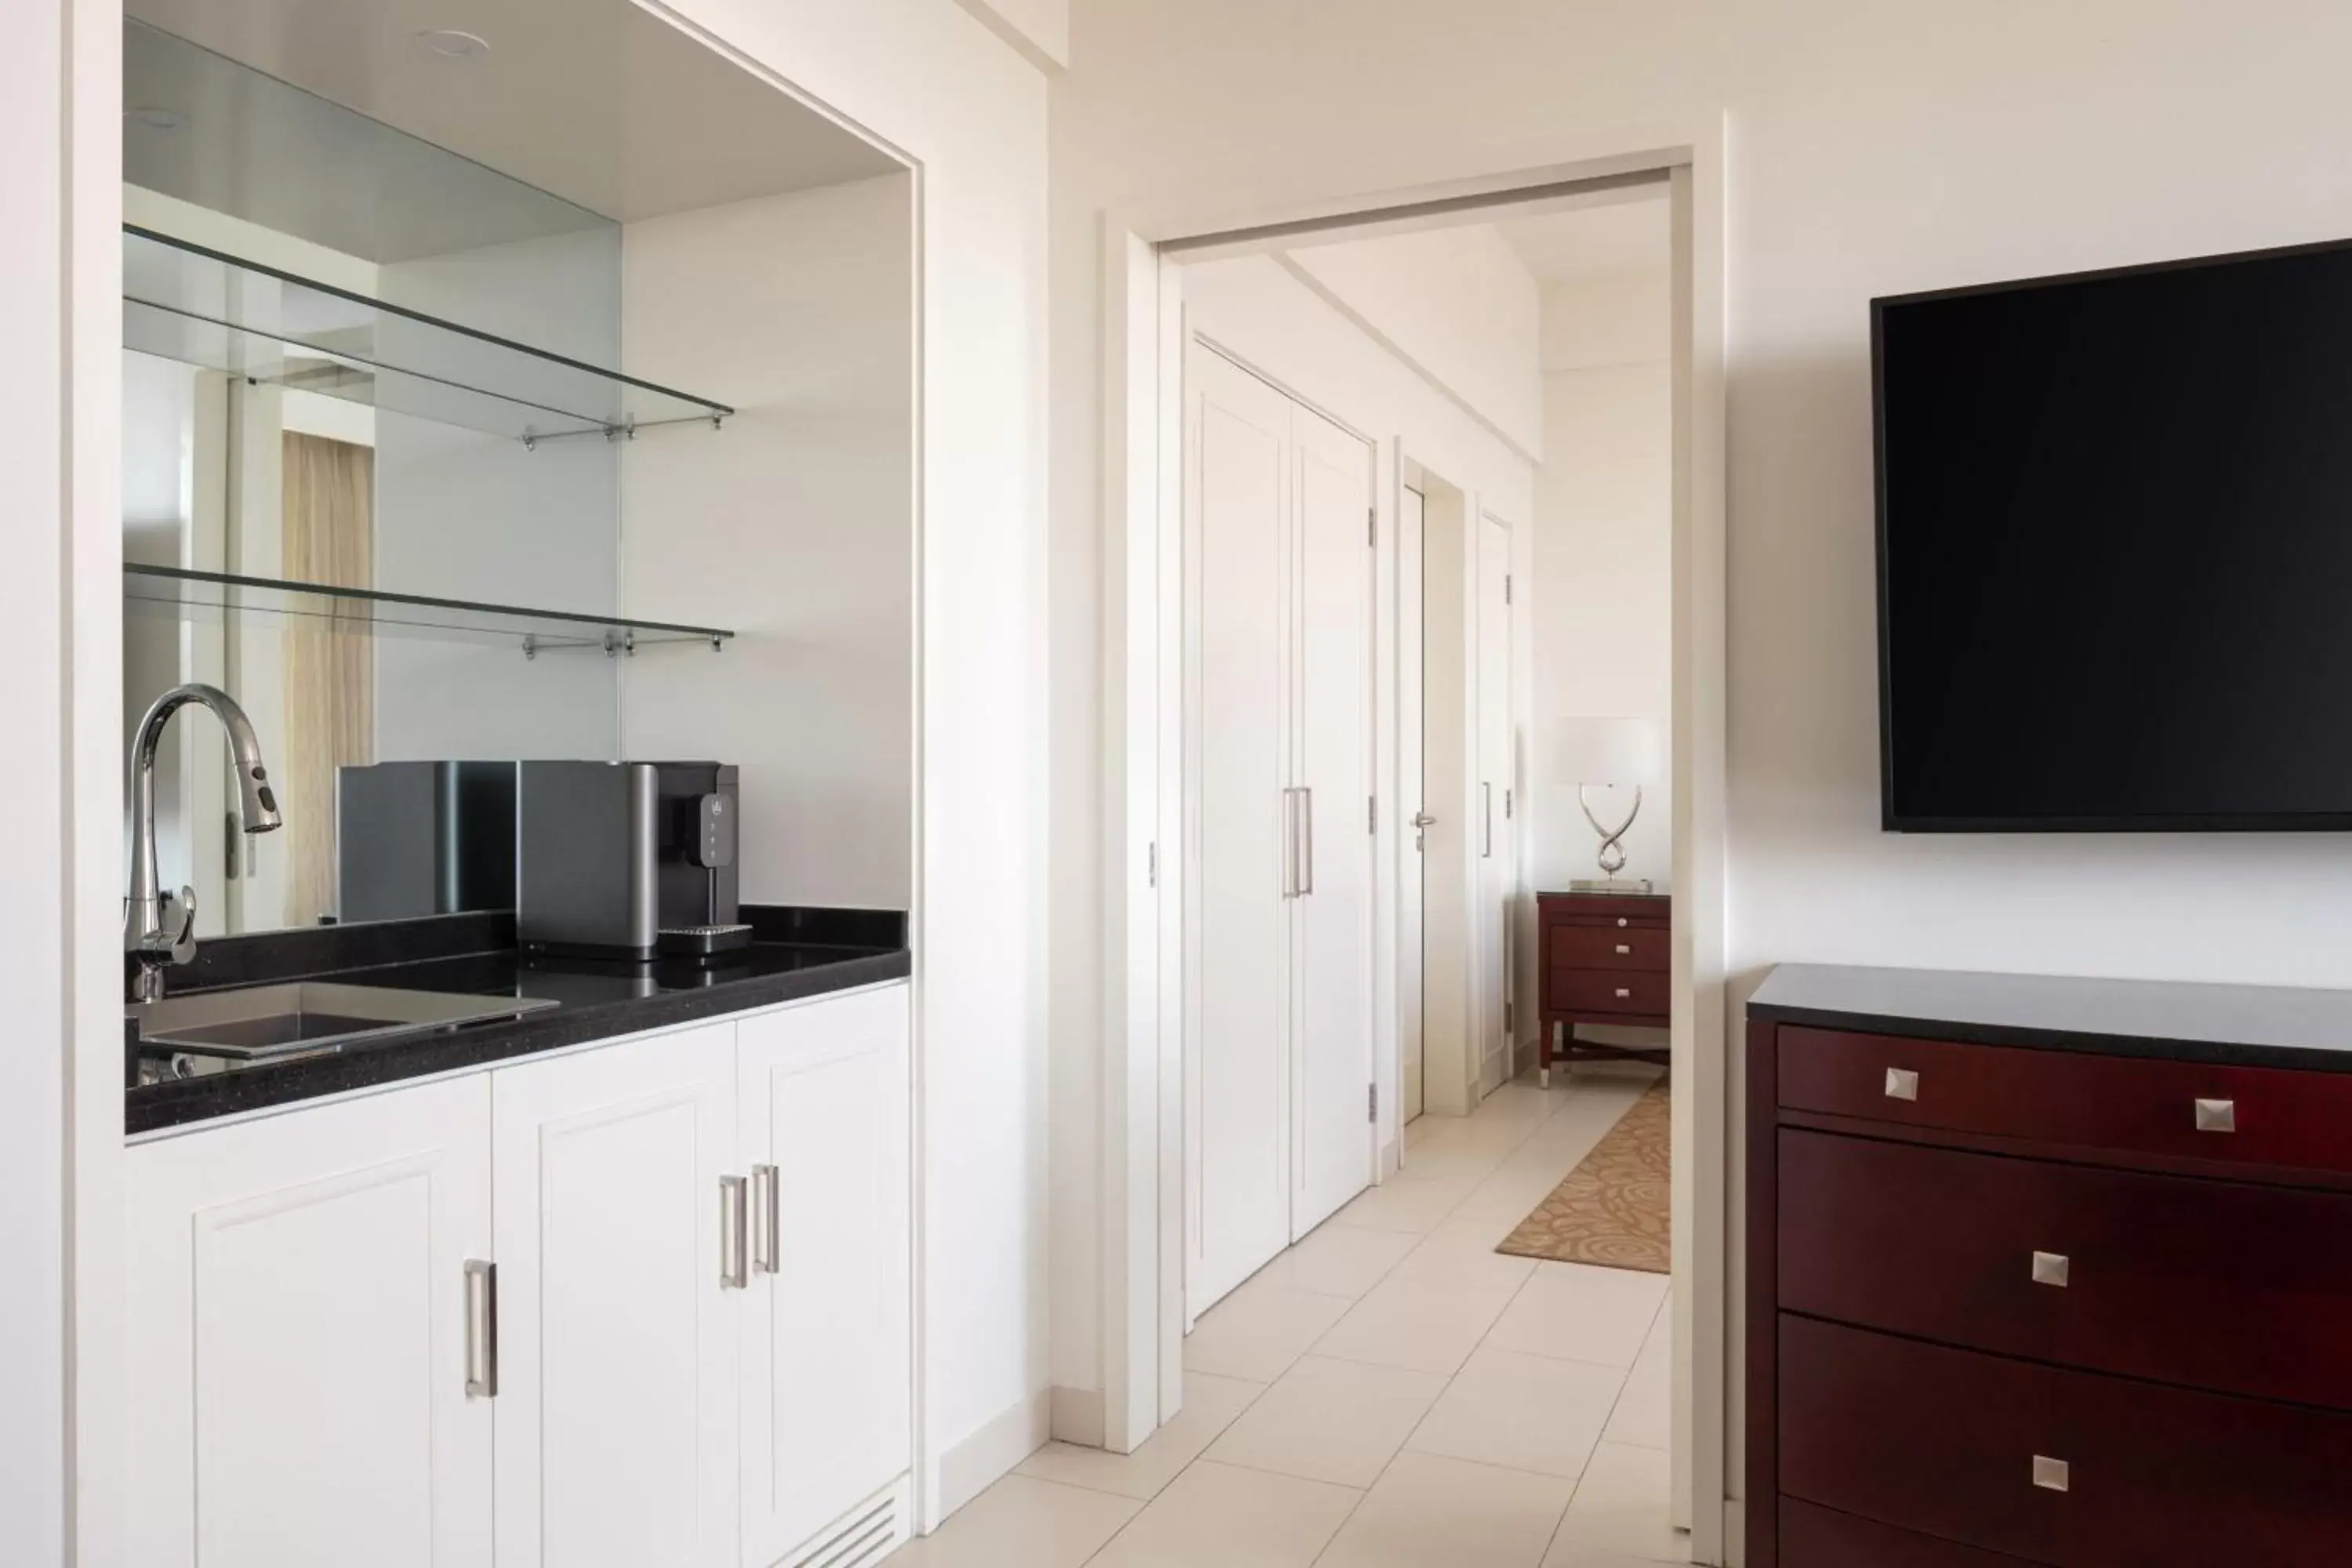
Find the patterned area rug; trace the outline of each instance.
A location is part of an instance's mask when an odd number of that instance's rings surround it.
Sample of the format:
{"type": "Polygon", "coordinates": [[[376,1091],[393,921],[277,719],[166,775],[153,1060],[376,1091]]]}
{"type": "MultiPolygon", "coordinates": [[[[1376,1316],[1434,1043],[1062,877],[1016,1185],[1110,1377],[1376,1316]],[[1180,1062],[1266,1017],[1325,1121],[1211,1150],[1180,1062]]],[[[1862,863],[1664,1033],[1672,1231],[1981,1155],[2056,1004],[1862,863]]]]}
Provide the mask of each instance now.
{"type": "Polygon", "coordinates": [[[1670,1085],[1663,1079],[1651,1087],[1560,1184],[1496,1249],[1506,1254],[1657,1273],[1670,1273],[1670,1085]]]}

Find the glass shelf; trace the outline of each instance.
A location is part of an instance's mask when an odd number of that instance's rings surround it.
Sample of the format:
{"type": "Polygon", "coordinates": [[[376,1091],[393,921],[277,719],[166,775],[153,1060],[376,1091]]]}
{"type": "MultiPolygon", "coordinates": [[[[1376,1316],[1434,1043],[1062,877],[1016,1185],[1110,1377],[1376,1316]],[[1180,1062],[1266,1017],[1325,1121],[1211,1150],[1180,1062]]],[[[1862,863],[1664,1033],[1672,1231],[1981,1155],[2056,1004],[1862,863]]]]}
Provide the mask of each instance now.
{"type": "Polygon", "coordinates": [[[522,441],[605,435],[687,422],[719,425],[734,408],[127,225],[123,230],[124,346],[135,351],[522,441]]]}
{"type": "Polygon", "coordinates": [[[125,610],[184,619],[258,618],[313,631],[515,645],[529,658],[544,651],[591,650],[617,655],[650,645],[703,643],[717,650],[737,634],[729,629],[575,614],[126,563],[123,569],[125,610]]]}

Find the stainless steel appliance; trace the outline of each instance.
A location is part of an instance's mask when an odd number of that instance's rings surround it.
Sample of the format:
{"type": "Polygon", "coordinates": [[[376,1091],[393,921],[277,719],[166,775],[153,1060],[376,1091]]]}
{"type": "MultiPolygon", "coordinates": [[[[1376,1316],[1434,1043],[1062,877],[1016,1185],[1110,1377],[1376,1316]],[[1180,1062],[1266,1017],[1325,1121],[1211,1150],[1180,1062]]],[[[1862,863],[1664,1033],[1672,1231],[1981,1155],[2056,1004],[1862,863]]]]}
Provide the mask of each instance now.
{"type": "Polygon", "coordinates": [[[649,959],[658,956],[713,960],[751,944],[751,928],[739,920],[737,837],[740,800],[736,767],[713,762],[527,762],[518,764],[517,939],[526,952],[649,959]]]}
{"type": "Polygon", "coordinates": [[[340,767],[337,773],[337,916],[344,923],[515,907],[516,763],[506,762],[405,761],[340,767]]]}

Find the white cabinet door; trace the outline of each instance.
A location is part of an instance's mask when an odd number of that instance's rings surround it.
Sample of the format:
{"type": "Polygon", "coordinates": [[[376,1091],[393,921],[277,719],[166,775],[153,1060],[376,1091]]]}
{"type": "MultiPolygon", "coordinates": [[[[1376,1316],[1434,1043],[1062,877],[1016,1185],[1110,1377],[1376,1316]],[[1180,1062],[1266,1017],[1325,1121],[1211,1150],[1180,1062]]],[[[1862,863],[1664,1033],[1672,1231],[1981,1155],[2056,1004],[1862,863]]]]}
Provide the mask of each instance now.
{"type": "Polygon", "coordinates": [[[908,1470],[911,1447],[908,991],[903,984],[744,1019],[739,1026],[740,1144],[753,1170],[751,1285],[745,1297],[742,1424],[743,1563],[766,1568],[908,1470]]]}
{"type": "Polygon", "coordinates": [[[1295,634],[1294,783],[1305,792],[1291,994],[1294,1021],[1294,1112],[1289,1242],[1302,1237],[1371,1183],[1375,1144],[1370,1099],[1373,1078],[1373,837],[1371,825],[1372,453],[1366,443],[1303,406],[1294,406],[1292,463],[1297,575],[1295,634]]]}
{"type": "Polygon", "coordinates": [[[1517,892],[1516,767],[1511,700],[1511,531],[1500,520],[1485,515],[1478,527],[1476,741],[1482,798],[1474,804],[1480,814],[1479,905],[1476,913],[1477,981],[1474,1005],[1478,1060],[1474,1064],[1482,1098],[1508,1078],[1514,1046],[1507,1024],[1506,1003],[1511,994],[1512,910],[1517,892]]]}
{"type": "Polygon", "coordinates": [[[1196,342],[1188,351],[1186,697],[1189,888],[1183,949],[1186,956],[1187,1325],[1291,1241],[1289,995],[1287,989],[1291,868],[1285,863],[1295,823],[1288,754],[1289,497],[1290,399],[1196,342]]]}
{"type": "Polygon", "coordinates": [[[728,1022],[499,1070],[491,1076],[501,1362],[496,1429],[498,1568],[734,1568],[737,1553],[736,1290],[722,1280],[723,1212],[722,1178],[742,1173],[735,1163],[735,1025],[728,1022]]]}
{"type": "Polygon", "coordinates": [[[489,1080],[479,1076],[324,1106],[135,1147],[127,1152],[130,1454],[127,1560],[146,1568],[487,1568],[492,1558],[492,1401],[469,1396],[466,1262],[491,1258],[489,1080]]]}

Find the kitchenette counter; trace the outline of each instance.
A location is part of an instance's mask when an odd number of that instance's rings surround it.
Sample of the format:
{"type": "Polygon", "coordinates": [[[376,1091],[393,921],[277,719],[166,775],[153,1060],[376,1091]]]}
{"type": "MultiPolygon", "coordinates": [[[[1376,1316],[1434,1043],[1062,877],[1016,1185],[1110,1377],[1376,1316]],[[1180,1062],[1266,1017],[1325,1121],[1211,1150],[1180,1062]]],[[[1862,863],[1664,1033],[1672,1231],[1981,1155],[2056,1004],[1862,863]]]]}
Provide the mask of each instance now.
{"type": "MultiPolygon", "coordinates": [[[[238,1063],[204,1059],[189,1076],[131,1083],[126,1097],[126,1132],[134,1138],[226,1116],[491,1064],[603,1039],[656,1030],[909,976],[905,916],[893,912],[764,909],[746,909],[755,944],[727,963],[704,966],[689,962],[628,963],[524,956],[514,947],[510,917],[478,916],[215,940],[174,984],[175,994],[299,978],[467,995],[511,996],[551,1005],[514,1018],[349,1044],[315,1053],[238,1063]]],[[[171,1058],[141,1052],[136,1023],[126,1019],[126,1060],[136,1076],[151,1076],[171,1058]]]]}

